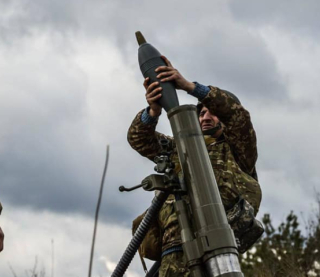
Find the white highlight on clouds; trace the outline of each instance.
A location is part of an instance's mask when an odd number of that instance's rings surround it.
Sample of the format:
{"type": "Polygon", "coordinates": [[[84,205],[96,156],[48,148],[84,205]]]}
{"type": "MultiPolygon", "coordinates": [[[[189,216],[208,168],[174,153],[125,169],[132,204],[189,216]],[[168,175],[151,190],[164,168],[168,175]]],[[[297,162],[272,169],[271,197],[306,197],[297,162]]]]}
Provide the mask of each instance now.
{"type": "MultiPolygon", "coordinates": [[[[110,261],[107,257],[103,256],[101,256],[99,260],[104,261],[106,268],[107,269],[109,274],[112,274],[114,271],[117,265],[115,262],[110,261]]],[[[139,274],[129,269],[128,268],[124,275],[126,277],[138,277],[142,275],[140,274],[139,274]]]]}
{"type": "Polygon", "coordinates": [[[111,273],[115,270],[117,264],[107,260],[106,258],[105,262],[107,270],[111,273]]]}
{"type": "MultiPolygon", "coordinates": [[[[0,224],[5,234],[5,247],[3,252],[1,252],[0,267],[0,276],[10,276],[11,272],[7,264],[9,262],[18,276],[23,275],[25,270],[33,269],[36,256],[38,259],[38,270],[44,268],[47,273],[51,271],[51,261],[52,255],[51,240],[54,239],[54,246],[55,266],[54,271],[56,276],[67,276],[72,277],[81,276],[88,271],[93,227],[93,220],[76,214],[61,215],[45,211],[41,212],[25,209],[24,211],[16,209],[3,202],[4,206],[0,224]]],[[[112,270],[115,264],[113,261],[118,261],[131,238],[131,230],[117,226],[104,224],[100,222],[98,228],[93,267],[93,276],[101,276],[105,277],[110,276],[107,270],[112,270]],[[104,260],[98,257],[105,257],[104,260]]],[[[143,272],[139,258],[135,258],[129,268],[128,277],[142,276],[143,272]]]]}
{"type": "Polygon", "coordinates": [[[318,89],[320,85],[319,73],[320,71],[320,64],[317,62],[320,58],[320,48],[318,43],[311,39],[306,37],[300,37],[296,34],[277,29],[272,26],[261,28],[260,33],[268,48],[276,59],[278,67],[283,79],[285,82],[287,87],[290,92],[290,97],[295,101],[299,101],[303,106],[303,103],[310,103],[314,105],[318,105],[320,100],[318,89]]]}

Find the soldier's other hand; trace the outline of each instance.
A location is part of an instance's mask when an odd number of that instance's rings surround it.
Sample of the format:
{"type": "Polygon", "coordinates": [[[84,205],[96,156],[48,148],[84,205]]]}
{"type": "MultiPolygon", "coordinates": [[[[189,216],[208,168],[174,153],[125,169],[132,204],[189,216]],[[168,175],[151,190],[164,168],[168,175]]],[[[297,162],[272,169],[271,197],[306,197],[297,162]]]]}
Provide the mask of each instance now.
{"type": "Polygon", "coordinates": [[[146,99],[147,101],[150,107],[150,108],[149,112],[150,116],[159,116],[161,113],[162,108],[160,104],[157,103],[157,101],[161,98],[162,94],[160,93],[162,90],[163,89],[159,86],[159,82],[154,82],[151,84],[149,84],[149,77],[147,77],[144,81],[144,83],[143,84],[146,90],[146,95],[145,93],[146,99]]]}
{"type": "Polygon", "coordinates": [[[190,92],[195,88],[195,84],[185,79],[178,70],[173,67],[171,63],[165,56],[161,56],[161,57],[165,62],[168,66],[159,66],[155,71],[158,73],[157,78],[161,80],[161,82],[165,82],[170,81],[174,82],[176,89],[186,90],[184,91],[190,92]]]}
{"type": "Polygon", "coordinates": [[[4,234],[0,226],[0,253],[3,249],[3,244],[4,238],[4,234]]]}

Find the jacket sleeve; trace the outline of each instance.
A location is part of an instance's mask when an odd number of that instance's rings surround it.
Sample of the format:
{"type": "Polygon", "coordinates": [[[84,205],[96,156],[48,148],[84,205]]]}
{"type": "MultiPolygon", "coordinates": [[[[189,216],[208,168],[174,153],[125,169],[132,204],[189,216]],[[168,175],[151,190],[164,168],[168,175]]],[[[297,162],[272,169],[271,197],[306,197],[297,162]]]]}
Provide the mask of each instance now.
{"type": "Polygon", "coordinates": [[[154,161],[155,156],[157,156],[161,149],[159,142],[160,139],[168,139],[172,144],[173,142],[172,137],[166,136],[160,133],[155,131],[157,123],[157,121],[153,123],[149,124],[143,123],[141,120],[141,116],[144,110],[141,110],[134,119],[128,131],[127,138],[129,143],[133,149],[143,156],[146,157],[152,161],[154,161]]]}
{"type": "Polygon", "coordinates": [[[206,97],[201,101],[209,110],[212,114],[216,115],[225,126],[224,135],[232,150],[236,161],[242,170],[248,174],[256,178],[255,164],[257,159],[257,146],[256,135],[251,121],[249,112],[240,104],[239,104],[227,93],[219,88],[210,86],[210,91],[206,97]]]}

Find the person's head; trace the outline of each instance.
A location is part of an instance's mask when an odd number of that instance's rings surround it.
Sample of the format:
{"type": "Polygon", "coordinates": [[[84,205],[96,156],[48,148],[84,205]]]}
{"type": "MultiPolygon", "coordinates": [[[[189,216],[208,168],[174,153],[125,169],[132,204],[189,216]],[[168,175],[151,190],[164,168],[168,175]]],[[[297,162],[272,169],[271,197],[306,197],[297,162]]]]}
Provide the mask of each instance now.
{"type": "Polygon", "coordinates": [[[202,105],[201,111],[199,108],[199,121],[201,129],[204,133],[210,133],[210,130],[216,130],[213,134],[211,133],[212,136],[217,138],[218,137],[222,134],[223,130],[220,124],[221,124],[219,118],[216,116],[210,113],[210,112],[207,107],[206,107],[202,105]]]}
{"type": "MultiPolygon", "coordinates": [[[[211,113],[210,112],[207,107],[206,107],[200,102],[199,101],[196,107],[197,107],[197,112],[199,116],[199,121],[203,134],[207,134],[217,138],[223,133],[223,125],[220,121],[218,117],[211,113]]],[[[230,92],[225,90],[220,90],[227,95],[229,99],[231,98],[233,103],[235,103],[239,105],[241,105],[241,103],[239,99],[234,94],[230,92]]]]}

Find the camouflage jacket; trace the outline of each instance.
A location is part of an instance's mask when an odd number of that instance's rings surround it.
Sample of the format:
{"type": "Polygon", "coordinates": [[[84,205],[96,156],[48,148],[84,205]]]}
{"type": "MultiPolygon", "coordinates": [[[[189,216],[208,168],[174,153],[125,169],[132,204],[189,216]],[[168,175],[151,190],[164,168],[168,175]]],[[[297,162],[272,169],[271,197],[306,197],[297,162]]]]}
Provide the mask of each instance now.
{"type": "MultiPolygon", "coordinates": [[[[257,151],[256,136],[250,118],[249,112],[241,105],[236,103],[235,100],[222,90],[216,87],[210,87],[210,91],[206,97],[201,101],[209,110],[213,114],[217,116],[222,123],[224,128],[223,135],[218,138],[216,142],[212,143],[206,143],[209,155],[224,206],[226,210],[231,208],[238,201],[238,197],[241,196],[245,199],[253,206],[255,215],[258,212],[261,200],[261,191],[258,183],[255,169],[255,165],[257,158],[257,151]]],[[[157,122],[150,124],[146,124],[141,121],[142,110],[137,114],[130,127],[128,133],[128,141],[132,148],[145,157],[153,161],[155,156],[160,152],[159,138],[166,138],[172,141],[173,145],[175,145],[173,138],[164,135],[155,131],[157,122]]],[[[171,194],[161,209],[157,223],[162,237],[162,252],[173,246],[181,244],[180,232],[173,206],[174,198],[171,194]]],[[[172,159],[178,163],[176,150],[173,154],[172,159]]],[[[142,248],[147,246],[142,244],[142,248]]]]}

